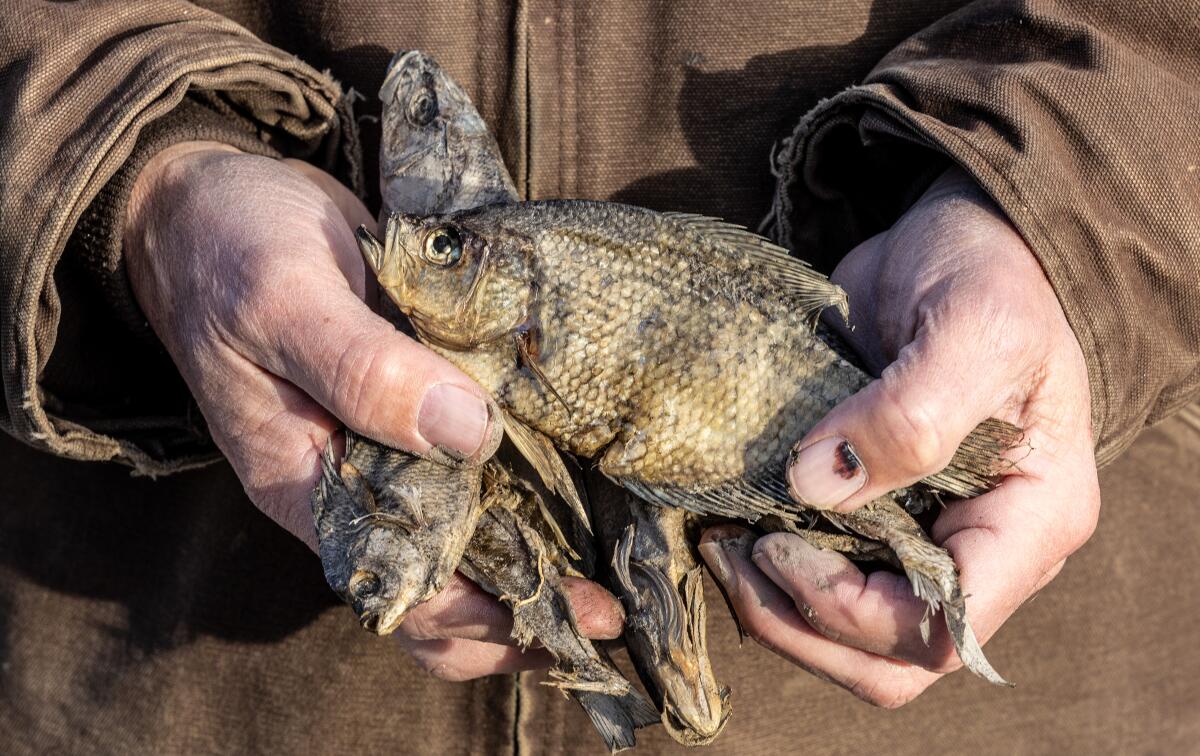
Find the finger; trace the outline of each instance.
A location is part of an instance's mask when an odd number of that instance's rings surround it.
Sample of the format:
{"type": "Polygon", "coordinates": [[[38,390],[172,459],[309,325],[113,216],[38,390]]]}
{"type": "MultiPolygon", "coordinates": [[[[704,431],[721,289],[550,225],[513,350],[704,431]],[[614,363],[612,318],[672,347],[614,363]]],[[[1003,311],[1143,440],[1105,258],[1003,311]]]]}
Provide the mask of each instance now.
{"type": "Polygon", "coordinates": [[[504,645],[516,645],[511,636],[513,623],[511,611],[496,598],[455,572],[445,587],[431,599],[413,609],[400,626],[397,632],[407,638],[423,641],[457,638],[504,645]]]}
{"type": "MultiPolygon", "coordinates": [[[[996,490],[973,500],[953,503],[940,517],[933,531],[959,565],[961,586],[967,598],[968,620],[982,643],[1023,603],[1058,573],[1068,555],[1086,540],[1094,527],[1099,491],[1085,479],[1074,479],[1065,466],[1056,465],[1050,478],[1032,474],[1011,476],[996,490]]],[[[818,550],[792,534],[771,534],[759,540],[754,549],[753,562],[792,599],[810,625],[827,638],[878,655],[904,660],[942,674],[962,666],[944,623],[936,617],[928,645],[919,632],[926,604],[915,597],[906,577],[882,571],[865,576],[840,554],[818,550]]]]}
{"type": "Polygon", "coordinates": [[[456,682],[466,681],[489,675],[506,674],[549,667],[553,662],[553,657],[545,650],[532,648],[524,651],[515,647],[462,639],[426,640],[416,640],[400,638],[401,644],[422,669],[441,680],[456,682]]]}
{"type": "Polygon", "coordinates": [[[586,637],[592,639],[605,640],[618,638],[623,633],[625,616],[621,605],[611,593],[599,584],[582,578],[562,577],[561,584],[569,598],[579,632],[586,637]]]}
{"type": "MultiPolygon", "coordinates": [[[[959,444],[979,423],[1001,410],[1016,388],[1021,388],[1031,359],[1019,354],[988,362],[987,369],[980,369],[977,346],[988,341],[989,330],[963,319],[941,319],[931,315],[916,337],[883,372],[881,377],[838,405],[798,443],[786,475],[793,497],[805,506],[847,512],[879,496],[942,470],[950,461],[959,444]]],[[[988,345],[982,354],[999,355],[1005,350],[988,345]]],[[[1003,326],[992,323],[991,327],[1003,333],[1003,326]]]]}
{"type": "Polygon", "coordinates": [[[812,628],[830,640],[878,655],[907,661],[937,672],[949,672],[961,666],[947,632],[937,617],[927,646],[918,629],[926,615],[927,605],[913,594],[912,586],[904,576],[882,570],[866,575],[838,552],[817,549],[795,534],[775,533],[760,538],[753,548],[752,561],[766,577],[787,594],[802,616],[812,628]]]}
{"type": "MultiPolygon", "coordinates": [[[[455,572],[445,588],[428,601],[414,609],[400,626],[399,633],[414,640],[429,640],[458,638],[507,645],[516,645],[512,635],[513,622],[510,607],[455,572]]],[[[572,606],[579,632],[586,637],[594,639],[613,639],[619,637],[623,629],[624,615],[619,603],[607,590],[594,582],[579,578],[564,577],[560,583],[572,606]]]]}
{"type": "Polygon", "coordinates": [[[822,678],[844,687],[859,698],[885,708],[895,708],[913,699],[939,678],[938,674],[841,644],[826,638],[809,625],[790,598],[755,567],[750,558],[754,535],[740,528],[723,526],[704,532],[699,551],[721,583],[732,604],[742,626],[756,641],[788,660],[822,678]]]}
{"type": "Polygon", "coordinates": [[[255,304],[249,316],[229,321],[254,324],[227,335],[254,362],[298,386],[355,431],[389,445],[423,455],[436,445],[466,458],[481,459],[490,456],[499,444],[499,427],[481,388],[446,360],[401,333],[369,309],[335,272],[310,270],[299,276],[277,279],[262,293],[265,300],[255,304]]]}

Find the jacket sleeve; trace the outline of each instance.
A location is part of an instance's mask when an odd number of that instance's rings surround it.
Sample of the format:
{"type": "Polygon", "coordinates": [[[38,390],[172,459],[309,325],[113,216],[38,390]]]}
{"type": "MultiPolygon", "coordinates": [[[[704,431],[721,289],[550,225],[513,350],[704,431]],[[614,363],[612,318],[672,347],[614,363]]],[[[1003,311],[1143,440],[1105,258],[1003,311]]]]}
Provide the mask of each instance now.
{"type": "Polygon", "coordinates": [[[862,82],[822,102],[802,120],[777,154],[779,181],[769,226],[782,242],[828,265],[858,242],[888,227],[950,161],[963,167],[999,204],[1030,245],[1057,294],[1086,356],[1098,463],[1110,461],[1145,427],[1195,399],[1200,391],[1200,101],[1200,17],[1192,4],[1175,1],[1151,4],[1097,0],[982,0],[969,4],[912,37],[888,54],[862,82]]]}
{"type": "Polygon", "coordinates": [[[286,154],[311,160],[361,190],[361,163],[349,100],[336,82],[285,52],[264,43],[233,22],[179,0],[54,3],[8,0],[0,3],[0,199],[0,349],[4,399],[0,407],[0,427],[23,441],[60,455],[87,460],[121,460],[151,475],[212,457],[211,447],[176,374],[153,375],[153,345],[134,347],[100,294],[120,300],[119,252],[112,241],[134,169],[156,149],[186,138],[219,138],[265,154],[286,154]],[[96,387],[106,384],[127,387],[116,395],[96,387]],[[153,401],[140,401],[149,382],[153,401]],[[63,256],[68,243],[81,254],[63,256]]]}

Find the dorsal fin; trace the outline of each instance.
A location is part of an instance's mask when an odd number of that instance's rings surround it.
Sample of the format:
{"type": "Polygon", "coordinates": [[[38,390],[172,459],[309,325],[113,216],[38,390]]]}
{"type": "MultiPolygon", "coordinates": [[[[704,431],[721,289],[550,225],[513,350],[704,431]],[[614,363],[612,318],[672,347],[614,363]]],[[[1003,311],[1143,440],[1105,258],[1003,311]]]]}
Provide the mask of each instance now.
{"type": "Polygon", "coordinates": [[[685,213],[670,212],[662,214],[665,219],[680,226],[685,231],[727,245],[740,255],[741,260],[736,257],[709,259],[704,260],[728,272],[744,272],[748,269],[768,277],[779,286],[782,294],[789,302],[794,303],[815,326],[817,317],[824,308],[834,306],[848,323],[849,315],[848,299],[845,291],[799,258],[791,256],[787,250],[743,227],[707,216],[685,213]]]}

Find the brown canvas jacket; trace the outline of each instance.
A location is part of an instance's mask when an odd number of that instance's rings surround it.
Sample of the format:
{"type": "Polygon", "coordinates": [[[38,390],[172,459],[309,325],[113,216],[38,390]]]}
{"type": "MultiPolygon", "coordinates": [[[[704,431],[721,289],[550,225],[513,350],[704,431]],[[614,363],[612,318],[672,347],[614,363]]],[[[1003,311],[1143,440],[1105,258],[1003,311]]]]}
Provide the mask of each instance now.
{"type": "MultiPolygon", "coordinates": [[[[329,590],[312,553],[250,505],[228,465],[213,464],[151,482],[118,465],[74,461],[117,459],[154,474],[213,458],[202,424],[172,364],[138,323],[120,272],[119,228],[123,196],[145,156],[180,138],[223,138],[247,150],[305,157],[373,195],[378,85],[394,49],[415,46],[435,54],[481,107],[525,196],[603,198],[715,215],[753,226],[769,213],[773,230],[827,269],[856,241],[886,226],[948,161],[958,161],[999,200],[1042,260],[1088,356],[1100,448],[1105,458],[1195,390],[1197,272],[1195,172],[1196,12],[1185,4],[776,0],[619,3],[269,0],[0,2],[0,368],[4,389],[0,443],[0,753],[600,753],[585,716],[534,672],[451,685],[422,674],[391,641],[366,635],[329,590]]],[[[1098,532],[1036,600],[1021,608],[988,645],[989,656],[1019,687],[994,690],[965,673],[952,674],[902,711],[875,710],[739,636],[715,590],[708,595],[714,669],[734,691],[734,717],[710,753],[957,753],[1189,753],[1200,736],[1195,596],[1200,594],[1200,520],[1186,515],[1200,491],[1193,469],[1200,446],[1200,414],[1192,406],[1150,431],[1100,476],[1106,504],[1098,532]]],[[[661,728],[638,733],[645,753],[676,752],[661,728]]]]}

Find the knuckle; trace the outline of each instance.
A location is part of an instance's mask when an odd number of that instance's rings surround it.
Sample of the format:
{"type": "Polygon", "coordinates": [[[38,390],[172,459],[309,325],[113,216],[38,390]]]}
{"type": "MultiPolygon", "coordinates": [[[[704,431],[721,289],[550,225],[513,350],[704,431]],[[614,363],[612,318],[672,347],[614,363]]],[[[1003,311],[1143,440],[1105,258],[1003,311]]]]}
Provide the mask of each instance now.
{"type": "Polygon", "coordinates": [[[393,397],[393,407],[395,397],[401,396],[403,392],[394,390],[405,378],[405,372],[400,364],[375,341],[359,337],[353,339],[340,353],[336,365],[331,392],[334,409],[341,419],[351,425],[363,429],[387,402],[389,396],[393,397]]]}
{"type": "Polygon", "coordinates": [[[436,649],[419,647],[408,649],[410,657],[423,672],[439,680],[450,682],[459,682],[472,679],[478,675],[472,673],[454,660],[450,651],[439,645],[436,649]]]}
{"type": "Polygon", "coordinates": [[[893,400],[888,413],[886,428],[896,452],[895,460],[901,472],[909,477],[917,478],[934,473],[944,468],[951,460],[954,449],[946,443],[939,425],[929,407],[911,402],[903,403],[893,400]]]}
{"type": "Polygon", "coordinates": [[[1072,552],[1092,537],[1098,525],[1101,499],[1098,485],[1092,485],[1083,496],[1081,510],[1078,516],[1069,519],[1067,535],[1072,552]]]}
{"type": "Polygon", "coordinates": [[[420,611],[418,606],[418,611],[414,611],[406,617],[402,626],[405,630],[405,636],[410,639],[420,641],[440,639],[441,635],[439,631],[438,623],[420,611]]]}
{"type": "Polygon", "coordinates": [[[462,682],[473,679],[479,675],[473,674],[459,666],[446,661],[440,661],[432,666],[428,671],[431,675],[437,679],[448,682],[462,682]]]}
{"type": "Polygon", "coordinates": [[[740,612],[739,617],[746,633],[758,644],[769,650],[775,650],[777,646],[774,640],[774,629],[772,623],[760,612],[740,612]]]}

